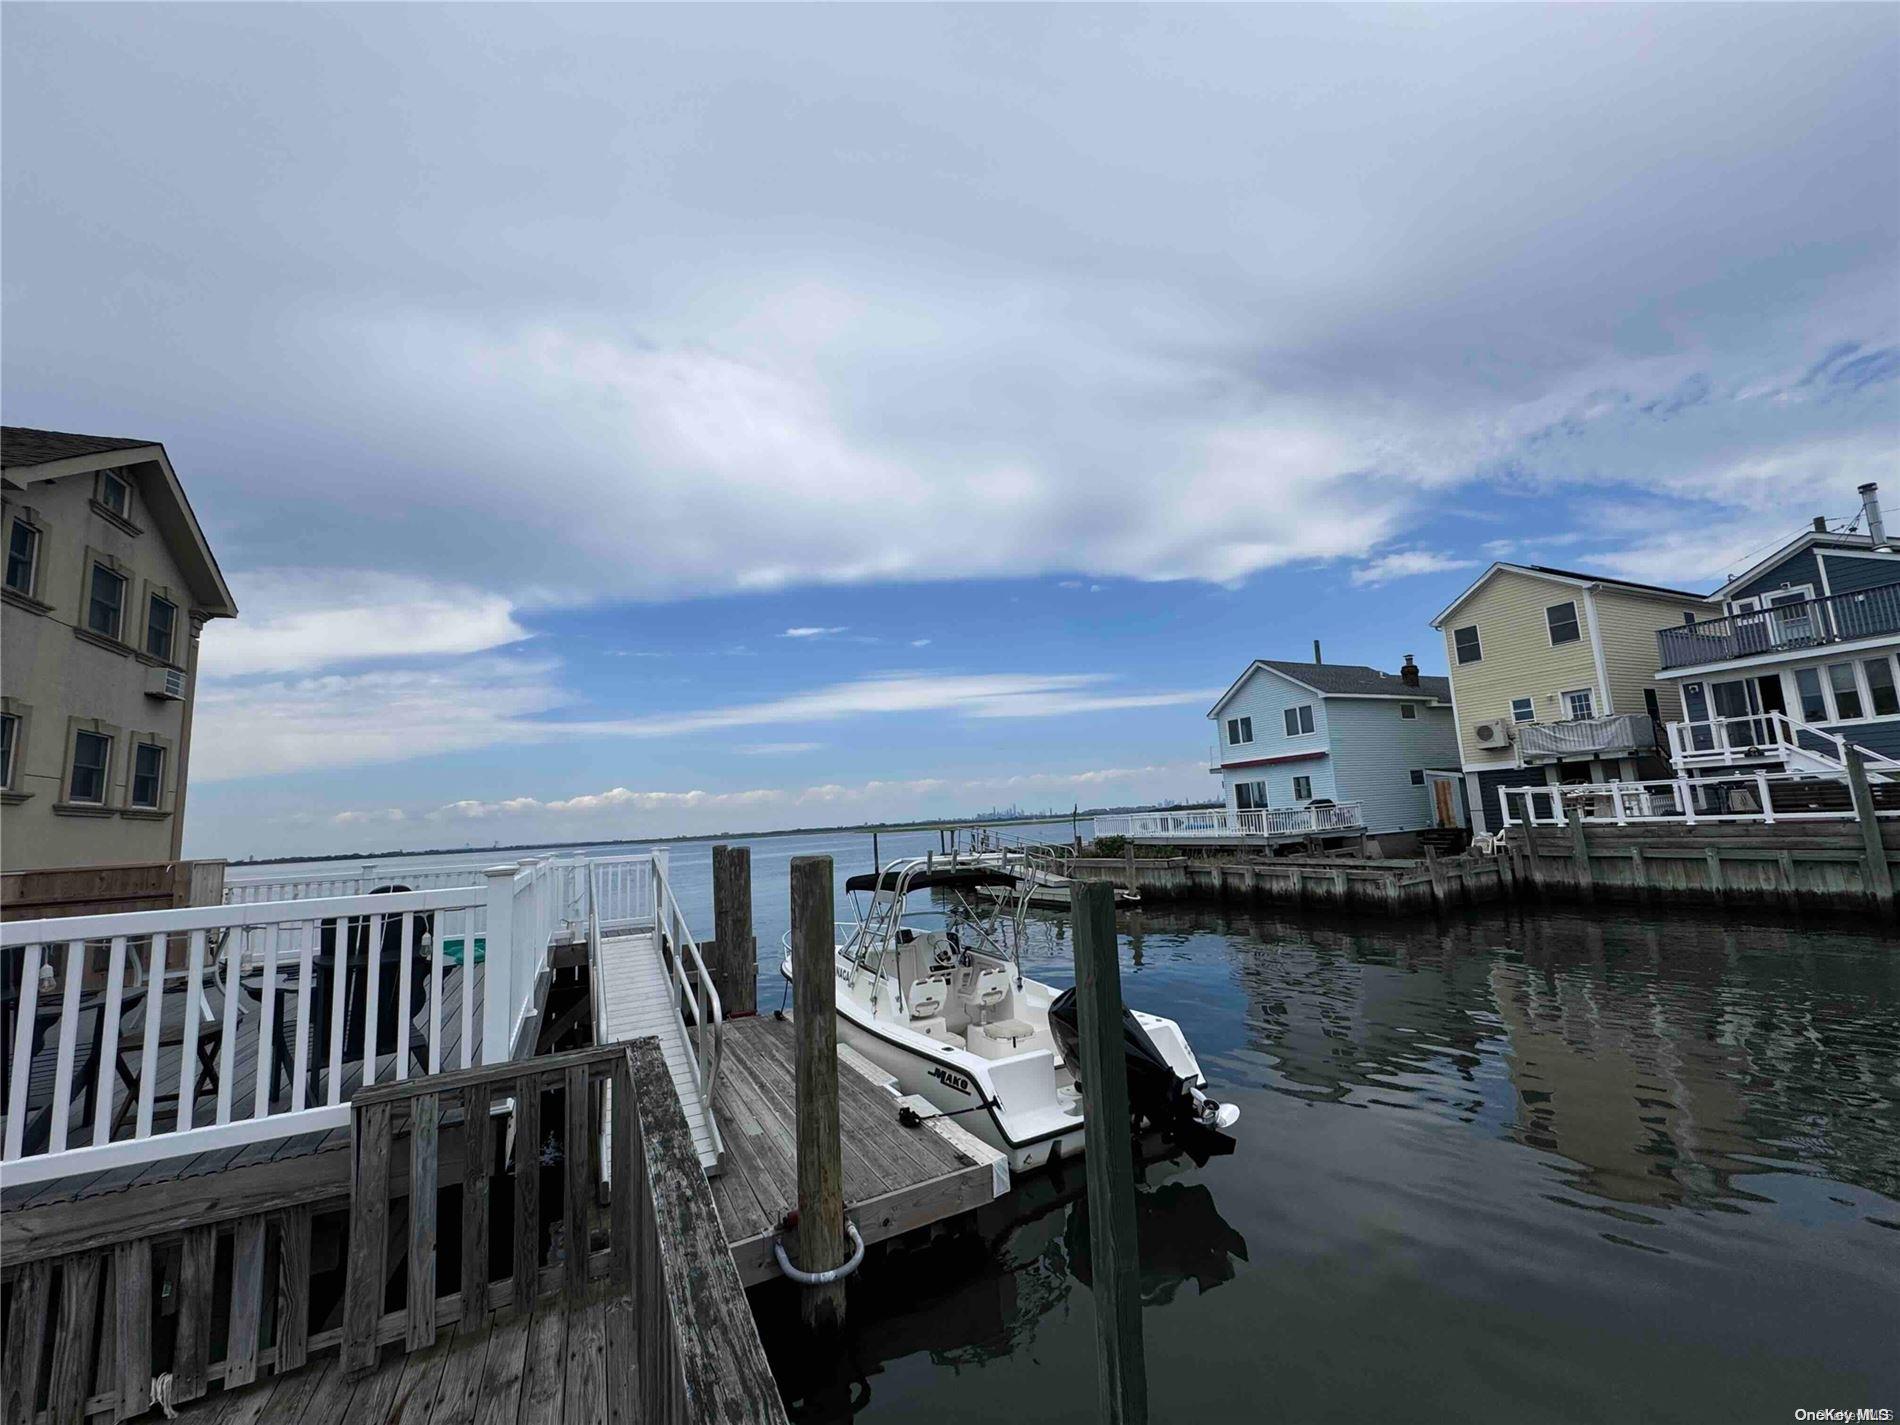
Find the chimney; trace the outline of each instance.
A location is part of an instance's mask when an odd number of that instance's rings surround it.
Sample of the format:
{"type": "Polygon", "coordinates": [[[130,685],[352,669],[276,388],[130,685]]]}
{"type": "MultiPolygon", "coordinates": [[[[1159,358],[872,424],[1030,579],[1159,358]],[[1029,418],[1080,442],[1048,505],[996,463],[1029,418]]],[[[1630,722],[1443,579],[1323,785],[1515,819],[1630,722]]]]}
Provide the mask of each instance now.
{"type": "Polygon", "coordinates": [[[1313,661],[1315,665],[1319,665],[1323,663],[1320,639],[1313,639],[1313,661]]]}
{"type": "Polygon", "coordinates": [[[1825,517],[1818,515],[1812,518],[1812,530],[1817,533],[1823,533],[1827,532],[1827,526],[1825,517]]]}
{"type": "Polygon", "coordinates": [[[1888,547],[1878,496],[1878,485],[1872,481],[1859,486],[1858,492],[1863,500],[1863,509],[1866,515],[1868,531],[1874,548],[1881,549],[1888,547]]]}
{"type": "Polygon", "coordinates": [[[1406,686],[1415,688],[1420,686],[1420,675],[1414,660],[1414,655],[1406,653],[1400,673],[1401,680],[1406,686]]]}

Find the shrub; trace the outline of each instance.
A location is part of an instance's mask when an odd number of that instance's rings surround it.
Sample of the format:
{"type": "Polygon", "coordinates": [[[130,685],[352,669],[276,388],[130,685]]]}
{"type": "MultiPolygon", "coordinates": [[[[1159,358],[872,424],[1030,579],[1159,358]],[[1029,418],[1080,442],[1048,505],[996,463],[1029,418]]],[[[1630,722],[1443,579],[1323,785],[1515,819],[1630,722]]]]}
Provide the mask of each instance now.
{"type": "Polygon", "coordinates": [[[1108,835],[1097,838],[1094,843],[1094,851],[1097,856],[1108,857],[1119,857],[1125,854],[1127,847],[1127,838],[1119,835],[1108,835]]]}

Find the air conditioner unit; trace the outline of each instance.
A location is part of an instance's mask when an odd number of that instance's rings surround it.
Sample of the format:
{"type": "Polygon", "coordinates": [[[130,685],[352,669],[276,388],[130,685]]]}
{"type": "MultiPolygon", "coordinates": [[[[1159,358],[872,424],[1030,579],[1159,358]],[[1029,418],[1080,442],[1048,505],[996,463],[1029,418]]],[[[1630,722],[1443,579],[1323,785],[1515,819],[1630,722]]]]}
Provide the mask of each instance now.
{"type": "Polygon", "coordinates": [[[186,674],[177,668],[154,668],[149,670],[146,694],[150,697],[168,700],[183,700],[186,694],[186,674]]]}
{"type": "Polygon", "coordinates": [[[1512,736],[1510,721],[1503,719],[1493,719],[1475,723],[1472,729],[1474,740],[1478,746],[1488,748],[1503,748],[1510,744],[1512,736]]]}

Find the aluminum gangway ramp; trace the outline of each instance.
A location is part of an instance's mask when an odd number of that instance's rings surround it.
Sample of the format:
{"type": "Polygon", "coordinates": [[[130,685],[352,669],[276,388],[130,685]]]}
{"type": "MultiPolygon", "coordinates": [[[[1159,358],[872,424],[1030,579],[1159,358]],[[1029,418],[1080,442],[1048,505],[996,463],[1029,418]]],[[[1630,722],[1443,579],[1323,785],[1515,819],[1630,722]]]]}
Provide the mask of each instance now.
{"type": "Polygon", "coordinates": [[[598,1039],[603,1043],[623,1042],[650,1036],[658,1040],[679,1096],[702,1166],[709,1175],[719,1172],[724,1148],[709,1106],[696,1078],[694,1044],[679,1008],[675,989],[652,929],[601,934],[594,968],[598,1039]]]}

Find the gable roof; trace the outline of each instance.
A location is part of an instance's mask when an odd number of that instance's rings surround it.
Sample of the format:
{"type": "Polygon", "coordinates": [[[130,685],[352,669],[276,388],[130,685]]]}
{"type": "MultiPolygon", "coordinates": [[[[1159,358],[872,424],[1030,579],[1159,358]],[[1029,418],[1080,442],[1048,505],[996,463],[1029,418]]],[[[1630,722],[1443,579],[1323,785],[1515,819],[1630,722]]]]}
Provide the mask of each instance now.
{"type": "Polygon", "coordinates": [[[1808,549],[1849,554],[1873,554],[1878,552],[1871,535],[1828,532],[1809,530],[1787,542],[1772,553],[1722,584],[1710,597],[1714,599],[1725,599],[1735,589],[1770,573],[1777,565],[1808,549]]]}
{"type": "Polygon", "coordinates": [[[1431,626],[1438,628],[1459,607],[1500,572],[1513,572],[1577,588],[1588,589],[1600,586],[1649,596],[1702,603],[1711,602],[1715,596],[1662,586],[1546,566],[1512,563],[1500,561],[1493,563],[1456,598],[1431,620],[1431,626]]]}
{"type": "Polygon", "coordinates": [[[1304,687],[1321,697],[1374,697],[1450,703],[1450,685],[1447,677],[1420,675],[1418,687],[1407,685],[1398,673],[1389,673],[1364,665],[1310,663],[1285,660],[1255,659],[1221,696],[1206,715],[1213,718],[1256,669],[1264,668],[1304,687]]]}
{"type": "Polygon", "coordinates": [[[180,568],[193,594],[194,611],[208,617],[232,617],[238,612],[234,599],[161,442],[7,426],[0,428],[0,470],[9,484],[19,488],[118,465],[141,465],[155,472],[155,478],[141,480],[141,491],[155,527],[179,562],[180,568]]]}
{"type": "Polygon", "coordinates": [[[8,426],[0,428],[0,465],[9,471],[32,468],[73,458],[156,446],[158,442],[136,438],[97,436],[8,426]]]}

